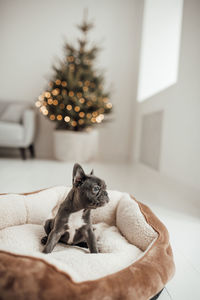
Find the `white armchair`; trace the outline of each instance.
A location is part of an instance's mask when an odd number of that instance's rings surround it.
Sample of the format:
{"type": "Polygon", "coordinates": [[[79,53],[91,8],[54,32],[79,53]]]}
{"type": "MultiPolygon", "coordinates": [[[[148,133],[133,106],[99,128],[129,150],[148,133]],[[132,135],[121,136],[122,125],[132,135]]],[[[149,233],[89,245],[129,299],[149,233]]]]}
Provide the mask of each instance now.
{"type": "Polygon", "coordinates": [[[0,116],[0,147],[6,147],[19,148],[23,159],[26,159],[26,149],[29,149],[32,158],[35,156],[34,151],[34,146],[35,120],[35,115],[33,109],[27,108],[27,106],[20,104],[13,104],[11,102],[0,116]]]}

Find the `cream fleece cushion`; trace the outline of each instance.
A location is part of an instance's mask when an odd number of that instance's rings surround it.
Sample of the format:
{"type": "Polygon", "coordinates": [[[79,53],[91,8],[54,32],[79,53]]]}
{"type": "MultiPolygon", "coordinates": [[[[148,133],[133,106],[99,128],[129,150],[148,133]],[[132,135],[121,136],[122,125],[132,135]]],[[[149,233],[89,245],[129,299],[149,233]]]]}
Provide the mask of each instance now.
{"type": "Polygon", "coordinates": [[[109,191],[110,203],[104,207],[92,211],[92,220],[97,241],[98,246],[100,253],[96,254],[89,253],[88,249],[84,249],[77,247],[69,246],[59,243],[51,254],[42,254],[43,247],[40,242],[41,237],[44,235],[43,222],[50,216],[55,214],[60,204],[65,198],[70,188],[60,186],[44,190],[34,194],[26,195],[9,194],[0,196],[0,249],[9,252],[37,257],[41,258],[63,271],[67,273],[77,282],[96,279],[116,272],[130,265],[140,257],[152,242],[157,238],[157,234],[145,220],[137,204],[128,194],[115,191],[109,191]]]}

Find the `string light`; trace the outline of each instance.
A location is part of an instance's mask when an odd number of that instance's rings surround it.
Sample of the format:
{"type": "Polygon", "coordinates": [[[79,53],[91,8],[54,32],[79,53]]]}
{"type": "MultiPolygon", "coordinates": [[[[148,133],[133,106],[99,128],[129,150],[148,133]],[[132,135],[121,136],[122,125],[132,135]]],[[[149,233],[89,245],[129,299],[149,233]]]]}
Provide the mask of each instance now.
{"type": "Polygon", "coordinates": [[[79,125],[80,125],[84,124],[84,120],[83,119],[79,119],[78,121],[79,125]]]}
{"type": "Polygon", "coordinates": [[[68,105],[66,106],[67,110],[71,111],[70,110],[72,109],[72,105],[68,105]]]}
{"type": "Polygon", "coordinates": [[[70,117],[68,116],[67,115],[64,119],[65,122],[70,122],[70,117]]]}
{"type": "Polygon", "coordinates": [[[73,127],[77,126],[77,122],[76,121],[72,121],[71,124],[73,127]]]}
{"type": "Polygon", "coordinates": [[[47,102],[48,102],[49,105],[52,105],[53,103],[53,99],[51,98],[49,98],[47,102]]]}
{"type": "Polygon", "coordinates": [[[108,102],[108,98],[103,98],[103,102],[106,103],[108,102]]]}
{"type": "Polygon", "coordinates": [[[80,98],[79,101],[82,105],[85,101],[85,99],[84,98],[80,98]]]}
{"type": "Polygon", "coordinates": [[[87,104],[88,107],[92,106],[92,102],[90,101],[88,101],[87,104]]]}
{"type": "Polygon", "coordinates": [[[53,120],[51,121],[55,120],[55,115],[51,114],[53,115],[50,115],[50,120],[53,120]]]}
{"type": "Polygon", "coordinates": [[[61,84],[61,80],[59,79],[58,79],[55,81],[56,85],[60,85],[61,84]]]}
{"type": "Polygon", "coordinates": [[[60,120],[58,121],[62,120],[62,115],[58,114],[60,115],[57,115],[57,120],[60,120]]]}
{"type": "Polygon", "coordinates": [[[48,115],[48,111],[45,106],[41,106],[40,110],[43,114],[44,115],[48,115]]]}
{"type": "Polygon", "coordinates": [[[82,97],[82,93],[80,92],[78,92],[77,95],[78,98],[81,98],[82,97]]]}
{"type": "Polygon", "coordinates": [[[43,112],[44,115],[48,115],[48,110],[46,110],[44,111],[43,112]]]}
{"type": "Polygon", "coordinates": [[[81,111],[80,110],[80,107],[79,106],[75,106],[74,110],[77,112],[81,111]]]}
{"type": "Polygon", "coordinates": [[[95,112],[92,113],[93,117],[97,117],[98,114],[96,110],[95,112]]]}
{"type": "Polygon", "coordinates": [[[92,114],[91,113],[87,113],[87,115],[86,115],[89,120],[92,116],[92,114]]]}
{"type": "Polygon", "coordinates": [[[92,123],[95,123],[96,122],[96,118],[92,117],[91,120],[92,123]]]}
{"type": "Polygon", "coordinates": [[[58,100],[54,99],[56,100],[53,100],[53,105],[57,106],[58,104],[58,100]]]}
{"type": "Polygon", "coordinates": [[[74,92],[72,91],[70,91],[69,94],[70,97],[73,97],[74,96],[74,92]]]}
{"type": "Polygon", "coordinates": [[[44,96],[42,95],[41,94],[38,98],[38,100],[43,101],[44,100],[44,96]]]}
{"type": "Polygon", "coordinates": [[[61,85],[63,86],[61,87],[66,87],[67,86],[67,82],[66,81],[62,81],[61,85]]]}
{"type": "Polygon", "coordinates": [[[104,118],[104,116],[105,115],[101,114],[99,116],[98,115],[96,119],[97,123],[101,123],[104,118]]]}
{"type": "Polygon", "coordinates": [[[80,112],[79,115],[82,119],[85,115],[85,113],[84,112],[80,112]]]}
{"type": "Polygon", "coordinates": [[[51,96],[50,92],[45,92],[45,96],[46,98],[50,98],[51,96]]]}
{"type": "Polygon", "coordinates": [[[61,91],[57,88],[53,90],[52,93],[54,96],[57,96],[60,92],[61,91]]]}
{"type": "Polygon", "coordinates": [[[112,104],[111,103],[107,103],[106,106],[107,108],[111,109],[112,108],[112,104]]]}
{"type": "Polygon", "coordinates": [[[83,89],[84,92],[87,92],[88,91],[88,87],[86,86],[84,86],[83,89]]]}
{"type": "Polygon", "coordinates": [[[78,81],[78,84],[81,88],[83,86],[83,82],[82,81],[78,81]]]}
{"type": "Polygon", "coordinates": [[[40,107],[42,105],[40,101],[36,101],[35,105],[36,107],[40,107]]]}
{"type": "Polygon", "coordinates": [[[87,82],[86,80],[84,84],[88,87],[90,85],[90,81],[88,79],[87,82]]]}

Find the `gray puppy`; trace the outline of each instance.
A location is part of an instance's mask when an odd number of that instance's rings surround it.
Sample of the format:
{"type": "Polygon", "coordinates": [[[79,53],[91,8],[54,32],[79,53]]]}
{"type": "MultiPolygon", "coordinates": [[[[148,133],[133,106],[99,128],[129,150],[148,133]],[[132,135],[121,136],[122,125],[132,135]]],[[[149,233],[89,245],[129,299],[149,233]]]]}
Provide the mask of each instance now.
{"type": "Polygon", "coordinates": [[[59,241],[68,244],[75,245],[81,242],[86,242],[91,253],[98,253],[97,245],[95,235],[94,235],[90,218],[90,214],[91,210],[104,205],[109,201],[105,182],[99,178],[93,175],[93,171],[88,175],[86,175],[83,169],[79,164],[75,164],[73,170],[73,185],[66,198],[61,204],[54,219],[48,219],[45,223],[44,228],[47,236],[43,237],[41,241],[45,246],[42,253],[48,253],[52,252],[54,248],[59,241]]]}

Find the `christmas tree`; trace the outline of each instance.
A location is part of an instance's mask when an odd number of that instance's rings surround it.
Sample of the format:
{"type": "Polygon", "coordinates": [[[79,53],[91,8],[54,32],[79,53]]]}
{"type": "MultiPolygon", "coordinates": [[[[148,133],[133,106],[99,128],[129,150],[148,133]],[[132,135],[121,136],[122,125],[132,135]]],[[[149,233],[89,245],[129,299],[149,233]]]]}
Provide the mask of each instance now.
{"type": "Polygon", "coordinates": [[[64,61],[60,62],[59,68],[54,66],[54,75],[47,89],[41,94],[36,102],[36,107],[38,107],[42,114],[48,117],[52,121],[56,122],[56,129],[63,129],[67,130],[80,131],[96,124],[101,123],[104,119],[104,114],[110,113],[112,109],[112,105],[109,101],[109,93],[104,92],[103,87],[103,83],[104,79],[102,75],[97,73],[93,66],[97,54],[100,49],[96,46],[90,46],[87,37],[88,32],[92,29],[93,25],[84,18],[83,22],[78,27],[82,34],[82,38],[78,39],[78,46],[75,47],[66,42],[65,49],[66,55],[64,61]]]}

